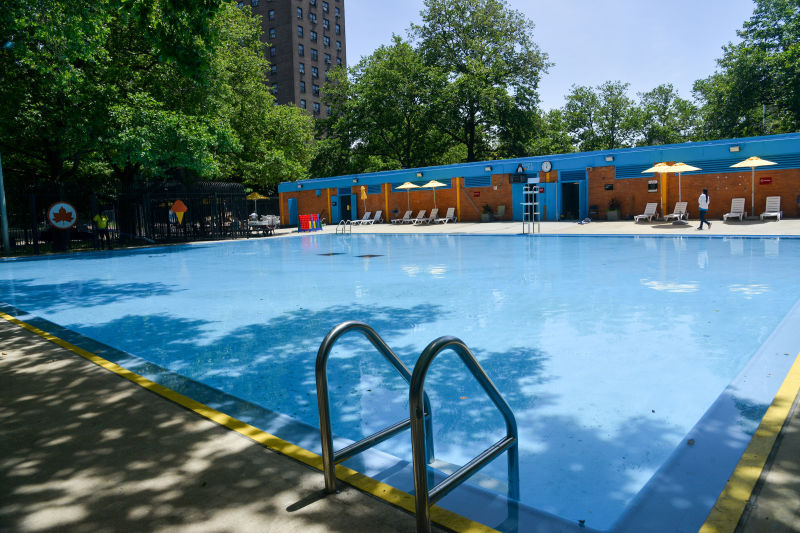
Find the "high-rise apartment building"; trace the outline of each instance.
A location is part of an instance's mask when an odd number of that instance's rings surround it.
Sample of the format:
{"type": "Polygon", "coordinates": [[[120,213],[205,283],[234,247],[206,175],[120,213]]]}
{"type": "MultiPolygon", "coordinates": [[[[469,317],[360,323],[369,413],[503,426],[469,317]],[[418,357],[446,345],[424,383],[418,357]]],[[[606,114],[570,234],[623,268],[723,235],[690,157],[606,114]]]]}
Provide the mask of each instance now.
{"type": "Polygon", "coordinates": [[[329,70],[340,65],[346,66],[346,42],[344,0],[248,0],[252,7],[252,13],[262,15],[263,40],[271,45],[266,52],[271,66],[269,81],[278,104],[292,104],[304,109],[317,118],[326,116],[331,113],[322,101],[321,92],[329,70]]]}

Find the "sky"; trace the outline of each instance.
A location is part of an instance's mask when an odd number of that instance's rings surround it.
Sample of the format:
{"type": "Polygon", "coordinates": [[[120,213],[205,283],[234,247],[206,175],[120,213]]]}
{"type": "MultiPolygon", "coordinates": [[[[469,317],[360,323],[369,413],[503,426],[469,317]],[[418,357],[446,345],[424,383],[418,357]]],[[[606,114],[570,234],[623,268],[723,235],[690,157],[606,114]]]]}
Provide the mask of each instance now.
{"type": "MultiPolygon", "coordinates": [[[[663,83],[672,83],[682,98],[691,99],[693,82],[713,74],[725,44],[739,41],[736,32],[752,14],[755,5],[753,0],[555,0],[506,0],[509,7],[521,12],[536,24],[533,39],[555,65],[542,78],[539,91],[543,109],[562,107],[572,85],[597,86],[608,80],[630,83],[629,96],[637,100],[637,93],[648,91],[663,83]]],[[[392,35],[397,34],[405,38],[412,22],[420,23],[420,12],[424,7],[424,0],[343,0],[345,4],[347,64],[352,66],[380,46],[391,42],[392,35]]]]}

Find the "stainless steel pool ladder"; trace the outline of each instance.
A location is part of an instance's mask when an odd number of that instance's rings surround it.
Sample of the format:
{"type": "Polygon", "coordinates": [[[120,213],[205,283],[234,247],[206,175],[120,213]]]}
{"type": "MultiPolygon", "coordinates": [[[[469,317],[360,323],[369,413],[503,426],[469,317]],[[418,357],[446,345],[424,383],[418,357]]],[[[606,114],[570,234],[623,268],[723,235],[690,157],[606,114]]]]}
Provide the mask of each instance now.
{"type": "Polygon", "coordinates": [[[337,225],[335,232],[337,234],[341,233],[343,236],[347,232],[352,233],[352,225],[350,220],[341,220],[337,225]]]}
{"type": "Polygon", "coordinates": [[[371,327],[361,322],[349,321],[334,327],[323,340],[317,355],[316,376],[326,492],[335,492],[335,464],[368,448],[411,426],[412,450],[416,519],[418,533],[430,533],[430,506],[448,494],[489,462],[505,451],[508,451],[508,496],[517,501],[520,495],[518,437],[516,420],[510,408],[469,349],[461,340],[450,336],[439,337],[430,343],[423,351],[414,368],[413,374],[408,377],[408,370],[371,327]],[[328,393],[326,363],[334,342],[343,334],[351,330],[361,331],[409,383],[409,418],[374,434],[337,452],[333,452],[328,393]],[[433,474],[428,466],[433,459],[432,425],[430,403],[424,391],[424,383],[429,367],[438,354],[447,349],[453,349],[501,413],[506,425],[506,435],[431,489],[433,474]]]}
{"type": "Polygon", "coordinates": [[[523,217],[523,223],[522,234],[530,232],[532,234],[536,233],[536,229],[541,234],[541,212],[539,211],[538,190],[538,184],[525,184],[522,191],[523,197],[522,207],[523,217]]]}
{"type": "MultiPolygon", "coordinates": [[[[411,424],[411,419],[407,418],[396,423],[340,450],[334,452],[332,438],[327,377],[327,360],[336,341],[344,334],[350,331],[361,332],[409,384],[411,380],[411,372],[373,329],[365,323],[356,321],[348,321],[335,326],[324,338],[318,351],[315,370],[322,450],[323,464],[326,492],[334,493],[336,489],[335,465],[383,441],[408,428],[411,424]]],[[[427,456],[433,461],[432,429],[430,419],[430,404],[426,396],[422,401],[425,423],[430,436],[424,446],[427,456]]]]}

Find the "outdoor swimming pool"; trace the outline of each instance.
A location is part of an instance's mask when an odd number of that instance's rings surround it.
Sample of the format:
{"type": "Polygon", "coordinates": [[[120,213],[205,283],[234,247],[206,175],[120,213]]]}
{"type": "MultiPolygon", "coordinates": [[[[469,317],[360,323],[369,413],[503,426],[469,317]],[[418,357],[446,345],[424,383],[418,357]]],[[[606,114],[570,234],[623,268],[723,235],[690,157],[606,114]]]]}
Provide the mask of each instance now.
{"type": "MultiPolygon", "coordinates": [[[[635,515],[672,517],[688,530],[699,527],[798,351],[798,333],[781,330],[794,351],[765,346],[785,316],[798,313],[800,239],[754,238],[462,236],[448,235],[319,235],[0,262],[0,301],[235,397],[288,416],[253,424],[296,443],[295,422],[317,427],[314,364],[320,341],[333,326],[345,320],[361,320],[375,328],[410,369],[427,343],[441,335],[457,335],[471,348],[516,415],[520,433],[522,503],[573,525],[583,521],[589,529],[635,530],[635,515]],[[663,491],[681,488],[667,497],[663,491]]],[[[407,415],[407,387],[366,343],[354,336],[336,346],[329,367],[334,434],[354,440],[407,415]]],[[[504,423],[452,353],[438,357],[425,384],[432,404],[437,460],[461,465],[503,434],[504,423]]],[[[407,461],[411,458],[408,433],[381,444],[381,451],[407,461]]],[[[121,365],[167,383],[138,359],[117,356],[121,365]]],[[[506,462],[500,459],[481,472],[503,483],[506,462]]],[[[391,478],[384,463],[362,465],[375,477],[391,478]]],[[[441,502],[461,512],[458,490],[441,502]]],[[[318,452],[317,434],[300,443],[318,452]]]]}

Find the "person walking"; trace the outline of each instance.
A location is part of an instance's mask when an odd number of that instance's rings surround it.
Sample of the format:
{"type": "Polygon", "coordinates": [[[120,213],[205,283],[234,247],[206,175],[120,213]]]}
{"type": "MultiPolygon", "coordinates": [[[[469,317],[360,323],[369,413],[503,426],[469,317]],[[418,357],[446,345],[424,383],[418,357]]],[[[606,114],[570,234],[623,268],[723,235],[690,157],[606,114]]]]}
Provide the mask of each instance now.
{"type": "Polygon", "coordinates": [[[111,241],[108,229],[108,217],[101,213],[97,213],[93,219],[95,232],[97,236],[100,249],[103,249],[106,245],[110,251],[111,247],[111,241]]]}
{"type": "Polygon", "coordinates": [[[703,225],[704,223],[708,225],[708,229],[711,229],[711,222],[705,219],[709,206],[710,200],[707,189],[704,188],[701,194],[698,199],[699,209],[700,225],[697,230],[703,230],[703,225]]]}

